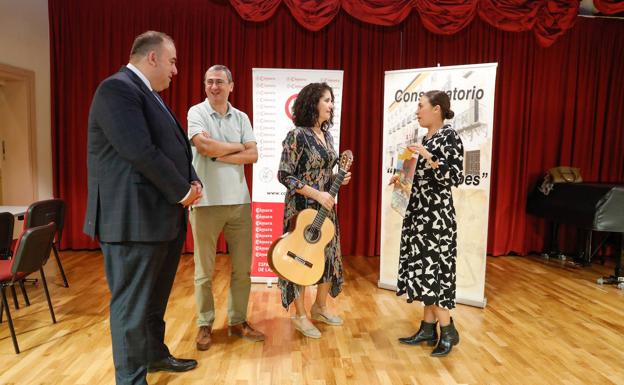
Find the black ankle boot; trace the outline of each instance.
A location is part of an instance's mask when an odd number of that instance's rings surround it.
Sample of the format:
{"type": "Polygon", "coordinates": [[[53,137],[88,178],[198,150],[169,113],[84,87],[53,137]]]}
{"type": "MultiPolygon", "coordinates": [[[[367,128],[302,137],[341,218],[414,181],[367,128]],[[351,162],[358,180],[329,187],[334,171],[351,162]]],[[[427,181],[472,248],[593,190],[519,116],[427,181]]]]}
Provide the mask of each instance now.
{"type": "Polygon", "coordinates": [[[445,326],[440,326],[441,333],[440,334],[440,338],[437,345],[431,354],[431,356],[438,357],[442,357],[448,355],[451,351],[453,346],[459,344],[459,335],[454,325],[452,317],[449,325],[445,326]]]}
{"type": "Polygon", "coordinates": [[[419,344],[421,342],[426,341],[427,345],[431,346],[435,345],[438,339],[437,326],[437,322],[433,323],[428,323],[422,320],[419,330],[413,335],[409,337],[405,337],[399,338],[399,342],[404,344],[413,345],[419,344]]]}

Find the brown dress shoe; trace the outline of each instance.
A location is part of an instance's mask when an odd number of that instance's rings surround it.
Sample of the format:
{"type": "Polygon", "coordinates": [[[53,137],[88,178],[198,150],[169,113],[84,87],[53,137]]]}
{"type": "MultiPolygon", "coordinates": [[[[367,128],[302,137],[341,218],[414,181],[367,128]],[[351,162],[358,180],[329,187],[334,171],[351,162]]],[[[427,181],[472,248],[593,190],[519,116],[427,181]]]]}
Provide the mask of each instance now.
{"type": "Polygon", "coordinates": [[[242,338],[257,342],[264,341],[265,337],[264,334],[254,329],[253,329],[246,321],[240,324],[234,325],[228,327],[228,335],[230,336],[234,335],[242,338]]]}
{"type": "Polygon", "coordinates": [[[203,351],[208,350],[211,344],[211,336],[212,326],[200,326],[196,339],[196,346],[198,350],[203,351]]]}

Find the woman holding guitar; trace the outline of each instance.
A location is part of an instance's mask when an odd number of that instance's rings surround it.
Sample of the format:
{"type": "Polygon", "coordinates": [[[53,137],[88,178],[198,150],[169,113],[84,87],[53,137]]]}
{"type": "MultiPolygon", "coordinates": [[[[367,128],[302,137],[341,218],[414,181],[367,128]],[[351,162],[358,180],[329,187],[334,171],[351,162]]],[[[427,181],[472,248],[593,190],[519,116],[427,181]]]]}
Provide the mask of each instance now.
{"type": "MultiPolygon", "coordinates": [[[[338,158],[329,129],[333,124],[333,105],[334,97],[332,88],[325,83],[311,83],[304,87],[297,96],[293,108],[293,120],[295,128],[288,133],[283,143],[283,150],[279,167],[278,180],[287,187],[284,212],[284,232],[288,231],[293,224],[298,213],[307,208],[319,209],[323,207],[330,211],[328,217],[334,222],[336,229],[334,236],[324,250],[325,258],[325,268],[322,276],[317,285],[316,299],[310,310],[312,319],[331,325],[342,325],[342,319],[327,310],[326,300],[329,293],[334,298],[342,291],[343,278],[338,225],[334,208],[334,199],[329,191],[335,177],[333,170],[338,158]]],[[[282,305],[287,309],[294,300],[296,313],[292,318],[295,328],[307,337],[320,338],[321,333],[307,317],[305,306],[305,287],[280,278],[279,283],[282,294],[282,305]]],[[[348,184],[352,173],[346,173],[342,185],[348,184]]]]}
{"type": "Polygon", "coordinates": [[[429,91],[420,97],[416,114],[420,126],[428,130],[421,143],[415,143],[408,146],[409,151],[418,155],[410,200],[404,217],[400,250],[397,295],[407,294],[407,302],[420,301],[424,303],[424,316],[419,329],[414,335],[398,339],[401,343],[413,345],[425,342],[431,346],[436,345],[431,356],[446,356],[460,340],[449,311],[455,307],[456,237],[457,239],[455,213],[451,191],[451,186],[458,186],[462,181],[464,148],[460,137],[450,125],[444,125],[444,119],[453,119],[454,113],[450,108],[450,98],[444,91],[429,91]],[[437,323],[440,322],[440,337],[438,340],[437,323]]]}

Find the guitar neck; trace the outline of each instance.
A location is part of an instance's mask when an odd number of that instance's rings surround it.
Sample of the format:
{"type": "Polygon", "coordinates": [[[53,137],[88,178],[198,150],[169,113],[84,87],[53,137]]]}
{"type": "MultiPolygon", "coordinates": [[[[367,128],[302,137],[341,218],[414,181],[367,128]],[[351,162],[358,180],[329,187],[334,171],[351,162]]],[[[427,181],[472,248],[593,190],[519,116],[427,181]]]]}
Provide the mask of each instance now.
{"type": "MultiPolygon", "coordinates": [[[[335,178],[330,189],[329,193],[334,199],[341,185],[347,172],[347,171],[339,169],[338,173],[335,178]]],[[[320,228],[329,212],[326,208],[321,206],[321,207],[316,216],[313,222],[312,226],[317,229],[321,229],[320,228]]]]}

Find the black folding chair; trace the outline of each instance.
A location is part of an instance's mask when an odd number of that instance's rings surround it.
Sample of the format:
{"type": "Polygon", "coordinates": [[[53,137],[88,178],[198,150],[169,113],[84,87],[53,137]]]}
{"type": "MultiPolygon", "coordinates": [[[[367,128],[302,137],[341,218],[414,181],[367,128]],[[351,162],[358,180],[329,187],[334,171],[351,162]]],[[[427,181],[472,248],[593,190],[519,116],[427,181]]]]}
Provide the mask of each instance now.
{"type": "Polygon", "coordinates": [[[68,287],[68,281],[59,257],[58,248],[60,244],[64,223],[65,211],[66,207],[65,202],[61,199],[50,199],[48,200],[38,201],[31,204],[28,209],[25,220],[25,229],[45,225],[51,222],[56,222],[56,230],[55,239],[52,247],[57,264],[64,282],[64,286],[68,287]]]}
{"type": "MultiPolygon", "coordinates": [[[[14,214],[7,212],[2,212],[0,215],[0,260],[6,260],[11,259],[12,255],[14,220],[14,214]]],[[[26,305],[30,304],[24,285],[24,281],[20,281],[19,283],[26,305]]],[[[15,287],[11,286],[14,304],[15,309],[19,309],[19,305],[16,293],[15,287]]]]}
{"type": "Polygon", "coordinates": [[[39,271],[53,323],[56,323],[56,320],[49,293],[43,267],[49,257],[55,235],[56,226],[55,223],[50,223],[44,226],[39,226],[30,228],[24,231],[20,237],[17,243],[14,256],[11,260],[0,260],[0,286],[2,301],[0,308],[0,322],[2,322],[3,308],[6,312],[10,331],[14,347],[16,354],[20,352],[6,295],[6,288],[11,287],[20,282],[30,274],[34,272],[39,271]]]}
{"type": "Polygon", "coordinates": [[[2,212],[0,215],[0,259],[10,259],[12,255],[13,229],[14,231],[14,214],[7,212],[2,212]]]}

